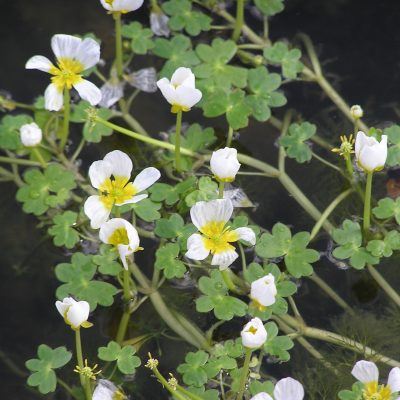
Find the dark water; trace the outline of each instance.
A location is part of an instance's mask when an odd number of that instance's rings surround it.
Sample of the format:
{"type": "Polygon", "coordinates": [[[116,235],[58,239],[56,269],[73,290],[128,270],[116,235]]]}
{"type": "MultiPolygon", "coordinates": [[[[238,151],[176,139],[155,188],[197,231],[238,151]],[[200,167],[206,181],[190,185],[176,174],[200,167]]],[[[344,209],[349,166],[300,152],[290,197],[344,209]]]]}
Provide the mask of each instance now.
{"type": "MultiPolygon", "coordinates": [[[[330,78],[350,104],[361,103],[366,111],[368,121],[371,125],[397,119],[392,107],[398,98],[399,83],[400,7],[398,1],[349,1],[287,0],[287,11],[271,20],[271,39],[290,37],[301,31],[309,34],[314,41],[330,78]]],[[[37,220],[23,213],[14,199],[15,191],[14,185],[2,184],[0,188],[0,221],[1,225],[0,268],[0,350],[24,371],[23,362],[34,355],[38,345],[44,342],[54,347],[62,345],[73,348],[72,338],[53,306],[55,289],[58,285],[52,269],[56,264],[67,259],[60,249],[55,248],[42,230],[36,228],[37,220]]],[[[78,33],[93,32],[103,40],[103,58],[110,59],[113,53],[112,19],[103,11],[97,0],[35,0],[0,0],[0,88],[11,92],[14,98],[23,101],[30,101],[43,91],[48,82],[46,74],[24,70],[25,61],[34,54],[50,55],[49,38],[56,33],[78,33]]],[[[261,204],[252,217],[262,226],[269,229],[277,220],[294,225],[295,230],[310,229],[313,223],[288,195],[279,182],[261,177],[241,182],[252,200],[261,204]]],[[[306,118],[318,124],[320,134],[330,139],[342,133],[348,126],[314,84],[294,83],[285,87],[290,106],[302,112],[306,118]]],[[[380,308],[386,305],[386,300],[370,282],[366,274],[340,271],[323,258],[317,265],[317,271],[349,301],[367,310],[380,308]]],[[[323,209],[341,188],[338,180],[314,161],[304,167],[288,160],[288,172],[319,208],[323,209]]],[[[332,318],[340,313],[336,306],[324,298],[312,283],[304,282],[299,291],[299,305],[308,323],[329,328],[332,318]]],[[[241,150],[274,164],[276,160],[275,133],[272,128],[252,122],[249,128],[242,132],[237,145],[241,150]]],[[[159,106],[160,95],[144,95],[134,111],[145,128],[156,134],[173,124],[168,108],[159,106]]],[[[40,397],[24,385],[24,380],[0,360],[0,398],[20,400],[40,397]]],[[[106,342],[106,337],[112,327],[112,311],[98,309],[94,319],[101,332],[96,338],[94,329],[85,333],[84,338],[93,357],[97,346],[106,342]]],[[[172,367],[180,360],[186,346],[178,342],[164,339],[144,350],[162,351],[163,364],[172,367]]],[[[161,399],[167,396],[145,371],[141,371],[135,385],[141,395],[133,398],[161,399]]],[[[100,146],[93,145],[83,155],[84,166],[103,155],[110,148],[122,148],[129,145],[124,139],[113,137],[100,146]]],[[[150,305],[145,305],[140,313],[149,317],[144,321],[135,321],[135,329],[145,329],[145,324],[157,328],[159,323],[150,305]]],[[[175,305],[188,303],[193,310],[193,290],[184,293],[175,305]]],[[[400,283],[394,268],[384,268],[396,288],[400,283]]],[[[308,360],[303,353],[297,351],[293,352],[294,366],[299,360],[308,360]]],[[[221,129],[225,127],[222,120],[208,120],[207,123],[221,129]]],[[[188,119],[194,122],[202,116],[196,111],[189,114],[188,119]]],[[[354,213],[359,212],[350,202],[343,208],[354,213]]],[[[318,244],[323,251],[326,246],[326,241],[322,239],[318,244]]],[[[59,393],[48,398],[63,399],[64,394],[59,393]]],[[[148,243],[146,248],[152,253],[155,244],[148,243]]],[[[379,183],[381,193],[383,189],[383,178],[379,183]]],[[[277,373],[289,373],[283,369],[277,373]]]]}

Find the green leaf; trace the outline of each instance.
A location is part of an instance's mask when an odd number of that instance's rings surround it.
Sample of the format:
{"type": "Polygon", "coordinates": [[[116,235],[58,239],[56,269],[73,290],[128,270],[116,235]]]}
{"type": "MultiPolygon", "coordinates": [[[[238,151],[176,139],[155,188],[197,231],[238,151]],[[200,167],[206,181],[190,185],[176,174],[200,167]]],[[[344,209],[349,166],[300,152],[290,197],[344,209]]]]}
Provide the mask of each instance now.
{"type": "Polygon", "coordinates": [[[255,3],[257,7],[261,12],[267,16],[272,16],[277,14],[284,10],[284,7],[283,0],[255,0],[255,3]]]}
{"type": "Polygon", "coordinates": [[[10,115],[6,115],[2,120],[0,124],[0,148],[13,151],[22,149],[23,147],[20,139],[20,135],[19,131],[22,125],[27,124],[33,122],[32,117],[23,114],[14,116],[10,115]]]}
{"type": "Polygon", "coordinates": [[[64,213],[56,215],[53,219],[54,225],[47,230],[49,234],[54,237],[53,241],[56,246],[64,246],[69,249],[72,249],[79,240],[79,234],[73,227],[76,223],[78,215],[77,213],[70,211],[65,211],[64,213]]]}
{"type": "Polygon", "coordinates": [[[107,245],[102,243],[99,250],[99,254],[93,256],[93,261],[98,267],[98,271],[103,274],[109,275],[116,276],[122,271],[122,267],[118,260],[119,259],[119,255],[114,246],[107,245]]]}
{"type": "Polygon", "coordinates": [[[132,204],[131,206],[137,216],[143,220],[147,222],[151,222],[161,218],[161,214],[157,211],[161,209],[161,205],[160,203],[156,203],[151,200],[147,198],[148,199],[141,200],[140,202],[132,204]]]}
{"type": "Polygon", "coordinates": [[[388,135],[388,141],[393,145],[388,148],[388,154],[386,164],[391,167],[396,166],[400,164],[400,125],[393,125],[384,129],[383,134],[388,135]]]}
{"type": "Polygon", "coordinates": [[[310,240],[310,234],[307,232],[299,232],[292,237],[290,230],[287,226],[280,223],[278,223],[273,226],[272,233],[264,233],[259,240],[256,246],[256,253],[261,257],[268,259],[285,256],[284,257],[285,264],[290,274],[297,278],[304,276],[308,276],[313,273],[313,269],[311,263],[316,262],[319,258],[319,254],[317,251],[306,248],[310,240]]]}
{"type": "Polygon", "coordinates": [[[43,173],[38,169],[29,169],[24,175],[25,185],[19,189],[16,196],[17,200],[23,203],[23,210],[27,213],[32,213],[38,216],[44,214],[49,208],[64,205],[70,196],[70,191],[76,187],[75,177],[72,172],[66,170],[58,164],[50,164],[43,173]]]}
{"type": "Polygon", "coordinates": [[[219,394],[218,390],[214,389],[205,390],[205,388],[203,387],[190,387],[186,389],[192,393],[193,393],[201,398],[201,399],[206,400],[219,400],[219,394]]]}
{"type": "Polygon", "coordinates": [[[369,241],[367,245],[367,249],[373,256],[378,257],[390,257],[393,253],[394,250],[400,250],[400,233],[397,231],[389,231],[385,236],[383,240],[373,240],[369,241]]]}
{"type": "Polygon", "coordinates": [[[312,157],[312,152],[308,144],[304,142],[309,139],[316,134],[316,126],[308,122],[304,122],[300,124],[295,123],[290,125],[289,129],[287,134],[280,139],[280,144],[285,147],[286,152],[289,157],[296,159],[297,162],[302,163],[309,161],[312,157]]]}
{"type": "MultiPolygon", "coordinates": [[[[190,126],[183,135],[181,139],[181,146],[197,152],[204,150],[208,148],[216,141],[216,137],[213,128],[208,128],[202,129],[200,124],[195,123],[190,126]]],[[[175,134],[170,136],[172,143],[175,143],[175,134]]]]}
{"type": "Polygon", "coordinates": [[[343,390],[338,393],[338,395],[339,399],[344,400],[362,400],[363,398],[364,384],[360,382],[356,382],[352,387],[352,390],[343,390]]]}
{"type": "Polygon", "coordinates": [[[185,363],[178,366],[177,370],[182,376],[183,380],[185,384],[197,387],[201,387],[208,381],[207,374],[204,367],[209,357],[207,353],[202,350],[195,352],[190,352],[186,355],[185,359],[185,363]]]}
{"type": "Polygon", "coordinates": [[[333,231],[332,236],[334,240],[339,246],[333,250],[333,256],[341,260],[349,259],[350,265],[358,270],[364,268],[367,263],[376,264],[380,260],[368,252],[366,248],[362,247],[362,234],[360,225],[357,223],[347,219],[342,223],[342,228],[338,228],[333,231]]]}
{"type": "Polygon", "coordinates": [[[164,274],[167,279],[175,278],[182,278],[186,272],[186,268],[183,262],[178,259],[179,254],[180,250],[180,246],[176,243],[169,243],[159,248],[156,253],[156,258],[155,267],[161,270],[163,270],[164,274]]]}
{"type": "Polygon", "coordinates": [[[267,354],[271,355],[276,356],[279,360],[284,362],[289,361],[290,357],[289,351],[294,345],[293,341],[287,336],[277,336],[278,332],[278,326],[273,322],[268,322],[265,326],[267,333],[267,340],[264,345],[264,350],[267,354]]]}
{"type": "Polygon", "coordinates": [[[57,377],[54,370],[62,367],[70,361],[72,357],[72,353],[68,351],[65,347],[60,347],[53,349],[42,343],[38,348],[37,354],[39,358],[35,359],[31,359],[26,362],[26,367],[32,372],[28,378],[27,382],[29,386],[38,387],[40,393],[45,394],[55,391],[57,384],[57,377]]]}
{"type": "Polygon", "coordinates": [[[223,370],[231,370],[237,368],[237,363],[235,359],[226,355],[218,358],[215,358],[209,359],[205,366],[205,370],[209,379],[213,378],[223,370]]]}
{"type": "Polygon", "coordinates": [[[199,288],[203,295],[196,300],[196,308],[198,312],[209,312],[213,310],[216,317],[222,320],[230,320],[235,316],[245,316],[247,309],[247,304],[238,298],[229,296],[228,293],[228,289],[219,270],[212,270],[210,277],[203,276],[199,280],[199,288]]]}
{"type": "Polygon", "coordinates": [[[55,271],[57,279],[65,283],[57,288],[56,295],[59,299],[72,295],[77,298],[89,302],[92,311],[96,308],[98,304],[105,306],[110,306],[113,302],[113,297],[118,291],[116,287],[109,283],[96,280],[93,280],[97,270],[97,265],[94,264],[92,256],[81,254],[83,253],[74,253],[71,259],[71,263],[61,263],[56,266],[55,271]]]}
{"type": "Polygon", "coordinates": [[[210,30],[210,25],[213,20],[204,13],[192,10],[192,2],[187,0],[171,0],[162,4],[162,8],[167,14],[171,16],[169,20],[169,26],[172,30],[179,31],[185,29],[189,35],[196,36],[202,31],[206,31],[210,30]]]}
{"type": "Polygon", "coordinates": [[[218,197],[218,184],[209,177],[201,177],[198,182],[198,189],[196,189],[186,196],[185,201],[188,207],[192,207],[196,203],[200,201],[207,201],[219,198],[218,197]]]}
{"type": "Polygon", "coordinates": [[[151,49],[154,47],[154,43],[152,39],[154,33],[148,28],[143,28],[142,24],[136,21],[122,27],[122,35],[123,37],[131,39],[131,48],[134,53],[143,55],[147,53],[151,49]]]}
{"type": "Polygon", "coordinates": [[[147,190],[151,193],[151,200],[156,202],[160,202],[165,201],[166,205],[172,205],[179,201],[180,198],[182,197],[193,188],[193,186],[197,184],[197,181],[195,177],[189,177],[189,178],[181,182],[174,186],[168,184],[162,183],[156,183],[147,190]]]}
{"type": "Polygon", "coordinates": [[[390,198],[385,198],[380,200],[379,201],[377,207],[373,208],[372,211],[375,216],[380,219],[395,218],[397,224],[400,224],[400,197],[394,200],[390,198]]]}
{"type": "Polygon", "coordinates": [[[267,393],[271,395],[273,394],[274,386],[272,382],[270,381],[261,382],[256,380],[252,380],[249,386],[249,388],[252,396],[254,396],[259,393],[263,392],[267,393]]]}
{"type": "Polygon", "coordinates": [[[200,63],[200,61],[195,52],[191,48],[191,42],[189,38],[183,35],[178,35],[169,40],[162,38],[157,38],[155,41],[155,45],[153,51],[154,54],[167,60],[160,72],[160,76],[170,78],[175,70],[179,67],[188,67],[190,68],[200,63]]]}
{"type": "Polygon", "coordinates": [[[141,366],[141,361],[139,357],[135,356],[136,351],[134,347],[130,345],[124,346],[122,347],[117,343],[111,340],[106,347],[100,347],[98,350],[98,357],[102,360],[110,362],[115,361],[117,362],[118,369],[124,374],[133,374],[137,367],[141,366]]]}

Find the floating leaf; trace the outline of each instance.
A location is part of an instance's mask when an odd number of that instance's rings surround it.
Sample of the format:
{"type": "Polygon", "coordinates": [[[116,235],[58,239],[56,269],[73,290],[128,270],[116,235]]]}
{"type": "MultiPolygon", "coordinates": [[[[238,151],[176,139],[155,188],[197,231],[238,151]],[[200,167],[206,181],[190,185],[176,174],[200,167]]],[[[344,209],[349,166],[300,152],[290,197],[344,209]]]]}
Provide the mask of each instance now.
{"type": "Polygon", "coordinates": [[[50,227],[48,231],[50,235],[54,237],[53,241],[56,246],[64,246],[69,249],[72,249],[79,240],[79,234],[73,227],[76,223],[78,215],[77,213],[70,211],[65,211],[64,213],[57,215],[53,218],[54,226],[50,227]]]}
{"type": "Polygon", "coordinates": [[[123,37],[131,39],[130,47],[134,53],[143,55],[147,53],[151,49],[154,47],[154,43],[152,39],[154,33],[148,28],[143,28],[142,24],[135,21],[122,27],[122,33],[123,37]]]}
{"type": "Polygon", "coordinates": [[[117,343],[111,340],[106,347],[100,347],[98,350],[98,357],[102,360],[110,362],[115,361],[117,362],[118,369],[124,374],[133,374],[137,367],[141,366],[141,361],[139,357],[135,356],[136,352],[134,346],[128,345],[122,347],[117,343]]]}
{"type": "Polygon", "coordinates": [[[178,278],[182,278],[186,272],[186,268],[183,262],[177,258],[179,257],[180,247],[177,243],[168,243],[157,250],[156,254],[156,258],[155,267],[161,270],[163,270],[164,274],[167,279],[178,278]]]}
{"type": "Polygon", "coordinates": [[[207,353],[202,350],[195,352],[190,352],[186,355],[185,359],[185,363],[178,366],[177,370],[182,376],[184,383],[188,385],[192,385],[196,387],[200,387],[206,383],[208,379],[207,374],[204,367],[209,357],[207,353]]]}

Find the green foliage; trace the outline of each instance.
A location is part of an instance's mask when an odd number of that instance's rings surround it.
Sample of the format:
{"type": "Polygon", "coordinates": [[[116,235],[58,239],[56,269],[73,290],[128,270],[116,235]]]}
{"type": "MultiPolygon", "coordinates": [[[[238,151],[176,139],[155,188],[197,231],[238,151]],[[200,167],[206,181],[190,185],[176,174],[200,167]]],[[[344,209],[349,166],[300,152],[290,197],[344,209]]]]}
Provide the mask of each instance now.
{"type": "Polygon", "coordinates": [[[196,203],[200,201],[207,201],[217,199],[218,195],[218,184],[209,177],[201,177],[198,182],[198,188],[194,190],[186,196],[185,201],[188,207],[192,207],[196,203]]]}
{"type": "Polygon", "coordinates": [[[367,263],[372,264],[377,264],[379,260],[368,252],[366,248],[362,246],[362,234],[360,225],[357,223],[347,219],[342,223],[342,228],[338,228],[333,231],[332,236],[334,240],[339,246],[333,250],[333,256],[341,260],[349,259],[350,265],[358,270],[364,268],[367,263]]]}
{"type": "Polygon", "coordinates": [[[170,78],[174,71],[179,67],[192,67],[200,63],[200,61],[196,54],[192,49],[191,42],[189,38],[183,35],[178,35],[169,40],[162,38],[156,38],[153,53],[158,56],[167,60],[160,72],[160,76],[170,78]]]}
{"type": "Polygon", "coordinates": [[[388,128],[384,129],[383,133],[388,136],[388,141],[393,145],[388,147],[388,154],[386,164],[391,167],[395,166],[400,164],[400,125],[393,125],[388,128]]]}
{"type": "Polygon", "coordinates": [[[50,164],[43,173],[38,169],[29,169],[24,175],[25,185],[19,189],[16,196],[17,200],[23,203],[23,210],[27,213],[32,213],[38,216],[43,214],[51,207],[63,206],[70,197],[70,191],[76,187],[76,183],[73,173],[66,170],[58,164],[50,164]]]}
{"type": "Polygon", "coordinates": [[[186,355],[185,359],[185,363],[178,366],[177,370],[182,376],[184,383],[191,386],[200,387],[204,385],[208,380],[206,371],[205,366],[209,356],[205,351],[201,350],[195,352],[190,352],[186,355]]]}
{"type": "Polygon", "coordinates": [[[155,267],[161,270],[163,270],[164,274],[167,279],[176,278],[182,278],[186,272],[186,268],[183,262],[178,259],[180,248],[179,244],[175,243],[168,243],[157,250],[156,254],[156,258],[155,267]]]}
{"type": "Polygon", "coordinates": [[[196,307],[197,311],[205,313],[209,312],[213,309],[215,317],[222,320],[230,320],[235,316],[245,316],[247,309],[247,304],[238,298],[227,295],[229,291],[219,270],[215,270],[211,272],[210,277],[203,276],[199,280],[199,288],[203,295],[196,300],[196,307]]]}
{"type": "Polygon", "coordinates": [[[306,248],[310,240],[310,234],[307,232],[299,232],[292,237],[291,230],[285,225],[277,222],[272,229],[272,233],[264,233],[261,237],[256,245],[256,252],[261,258],[269,259],[279,257],[284,257],[285,264],[290,274],[297,278],[310,275],[314,272],[311,263],[316,262],[319,258],[319,254],[317,251],[306,248]]]}
{"type": "Polygon", "coordinates": [[[351,390],[343,390],[338,393],[338,396],[340,400],[362,400],[363,398],[363,392],[364,386],[361,382],[357,382],[353,385],[351,390]]]}
{"type": "Polygon", "coordinates": [[[54,370],[64,366],[72,359],[72,353],[68,351],[65,347],[60,347],[53,349],[42,343],[38,348],[37,354],[39,358],[35,359],[31,359],[26,362],[26,367],[32,372],[28,378],[27,382],[29,386],[38,387],[40,393],[45,394],[55,391],[57,384],[57,377],[54,370]]]}
{"type": "Polygon", "coordinates": [[[248,87],[251,94],[246,97],[246,102],[252,109],[252,113],[255,119],[262,122],[267,121],[271,115],[271,111],[270,107],[279,107],[285,105],[287,100],[283,94],[275,91],[281,86],[281,78],[279,74],[268,72],[267,68],[261,66],[257,68],[249,70],[248,75],[248,87]]]}
{"type": "Polygon", "coordinates": [[[294,344],[292,340],[287,336],[278,336],[279,331],[277,325],[273,322],[268,322],[265,326],[267,333],[267,340],[263,347],[266,354],[272,355],[276,357],[281,361],[285,362],[290,360],[290,355],[288,351],[293,348],[294,344]]]}
{"type": "MultiPolygon", "coordinates": [[[[208,148],[216,141],[216,137],[214,133],[214,129],[210,127],[203,129],[200,124],[195,123],[190,126],[181,137],[181,146],[185,148],[189,149],[195,152],[199,152],[208,148]]],[[[175,144],[175,133],[171,137],[171,142],[175,144]]]]}
{"type": "Polygon", "coordinates": [[[185,225],[182,217],[178,214],[173,214],[167,219],[162,218],[156,222],[156,226],[154,231],[156,235],[162,238],[171,239],[177,238],[182,250],[186,249],[186,243],[189,236],[197,231],[197,228],[193,224],[189,224],[185,225]]]}
{"type": "Polygon", "coordinates": [[[367,246],[367,250],[374,256],[379,258],[382,257],[390,257],[393,253],[394,250],[400,250],[400,233],[394,230],[389,232],[385,235],[384,240],[372,240],[368,242],[367,246]]]}
{"type": "Polygon", "coordinates": [[[33,121],[31,117],[27,115],[22,114],[17,116],[7,115],[1,120],[0,127],[0,148],[5,150],[9,150],[13,151],[22,149],[23,147],[20,139],[20,135],[19,131],[22,125],[30,123],[33,121]]]}
{"type": "Polygon", "coordinates": [[[259,393],[263,392],[267,393],[271,395],[273,394],[274,386],[272,382],[268,381],[262,382],[255,380],[249,384],[250,393],[254,396],[259,393]]]}
{"type": "Polygon", "coordinates": [[[117,276],[122,270],[122,266],[117,260],[119,259],[119,255],[114,246],[106,245],[107,244],[102,244],[99,249],[99,253],[93,256],[93,261],[98,267],[98,272],[106,275],[117,276]]]}
{"type": "Polygon", "coordinates": [[[113,302],[113,297],[117,292],[117,288],[109,283],[97,280],[93,280],[97,271],[97,266],[93,261],[93,257],[79,253],[72,254],[71,263],[61,263],[56,266],[55,271],[57,279],[64,283],[56,289],[56,294],[57,298],[62,299],[71,295],[79,299],[89,302],[92,311],[96,308],[98,304],[105,306],[110,306],[113,302]]]}
{"type": "Polygon", "coordinates": [[[78,215],[77,213],[70,211],[65,211],[64,213],[57,215],[53,218],[54,225],[48,229],[48,233],[53,237],[53,243],[57,246],[64,246],[69,249],[72,249],[79,241],[79,234],[73,227],[76,223],[78,215]]]}
{"type": "Polygon", "coordinates": [[[267,16],[272,16],[281,12],[284,8],[283,0],[256,0],[254,1],[257,7],[261,12],[267,16]]]}
{"type": "Polygon", "coordinates": [[[147,222],[151,222],[161,218],[161,215],[159,211],[157,211],[161,209],[161,204],[154,202],[147,198],[136,203],[130,205],[130,206],[138,217],[147,222]]]}
{"type": "Polygon", "coordinates": [[[283,42],[276,42],[273,46],[264,48],[264,57],[271,63],[277,65],[281,65],[282,69],[282,73],[285,78],[291,79],[295,79],[299,73],[303,70],[303,65],[300,60],[301,56],[301,52],[298,48],[293,49],[289,49],[287,44],[283,42]]]}
{"type": "Polygon", "coordinates": [[[123,37],[131,39],[130,46],[133,53],[144,55],[151,49],[154,47],[154,43],[152,39],[154,33],[148,28],[143,28],[142,24],[135,21],[122,27],[122,33],[123,37]]]}
{"type": "Polygon", "coordinates": [[[390,198],[386,198],[379,200],[378,204],[374,209],[373,207],[372,211],[376,218],[382,219],[395,218],[397,224],[400,224],[400,198],[397,198],[394,200],[390,198]]]}
{"type": "Polygon", "coordinates": [[[210,17],[203,13],[198,11],[194,11],[192,7],[192,2],[187,0],[169,0],[162,4],[162,8],[167,14],[171,16],[169,20],[169,26],[172,30],[177,31],[185,29],[188,34],[194,36],[199,35],[201,31],[206,31],[210,30],[210,25],[212,21],[210,17]]]}
{"type": "Polygon", "coordinates": [[[98,355],[99,359],[110,362],[115,361],[117,362],[118,369],[124,374],[133,374],[135,371],[141,364],[140,358],[134,355],[136,352],[134,346],[128,345],[122,347],[117,343],[111,340],[106,347],[100,347],[98,350],[98,355]]]}
{"type": "Polygon", "coordinates": [[[285,149],[287,154],[290,158],[294,158],[297,162],[302,163],[311,160],[312,156],[312,152],[309,146],[305,141],[311,138],[316,132],[316,126],[308,122],[304,122],[300,124],[295,123],[290,125],[289,129],[287,134],[280,139],[280,143],[285,149]]]}
{"type": "Polygon", "coordinates": [[[162,183],[156,183],[148,189],[151,194],[151,200],[156,202],[160,202],[164,201],[166,205],[171,206],[178,202],[180,198],[183,198],[187,192],[189,192],[192,188],[197,182],[196,178],[192,176],[174,186],[168,184],[162,183]]]}
{"type": "Polygon", "coordinates": [[[189,390],[188,391],[195,394],[195,395],[200,396],[201,399],[208,400],[219,400],[219,394],[218,390],[214,389],[205,390],[205,388],[203,387],[191,387],[187,389],[189,390]]]}

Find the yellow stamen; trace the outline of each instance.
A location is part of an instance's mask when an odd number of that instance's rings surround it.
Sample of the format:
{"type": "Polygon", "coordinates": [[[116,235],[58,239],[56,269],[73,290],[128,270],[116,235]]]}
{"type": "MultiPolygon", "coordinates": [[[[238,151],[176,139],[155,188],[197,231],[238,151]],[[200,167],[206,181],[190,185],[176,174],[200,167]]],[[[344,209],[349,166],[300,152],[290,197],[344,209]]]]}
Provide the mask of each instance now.
{"type": "Polygon", "coordinates": [[[128,183],[129,178],[123,177],[114,177],[114,179],[107,178],[99,188],[100,198],[103,203],[107,208],[107,209],[111,210],[114,204],[121,204],[126,201],[132,198],[138,191],[131,182],[128,183]]]}
{"type": "Polygon", "coordinates": [[[173,104],[171,108],[171,112],[176,114],[177,113],[180,111],[186,112],[191,110],[189,109],[191,108],[187,107],[177,104],[173,104]]]}
{"type": "Polygon", "coordinates": [[[255,327],[251,326],[248,330],[248,332],[252,333],[254,336],[257,332],[257,329],[255,327]]]}
{"type": "Polygon", "coordinates": [[[366,383],[363,392],[363,400],[389,400],[391,399],[391,395],[392,393],[390,387],[386,385],[379,385],[378,382],[374,381],[372,382],[366,383]]]}
{"type": "Polygon", "coordinates": [[[74,370],[74,372],[78,373],[78,374],[86,377],[92,380],[96,380],[96,376],[101,373],[101,370],[96,371],[96,370],[98,367],[98,365],[96,363],[93,367],[89,367],[88,365],[88,361],[89,360],[85,359],[85,366],[81,368],[80,366],[76,366],[74,370]]]}
{"type": "Polygon", "coordinates": [[[64,57],[59,59],[58,58],[57,67],[52,67],[49,72],[49,73],[53,75],[51,79],[52,83],[56,86],[59,91],[63,91],[65,87],[70,90],[72,86],[78,83],[83,80],[81,73],[85,70],[84,65],[80,62],[76,60],[69,58],[64,57]]]}
{"type": "Polygon", "coordinates": [[[355,140],[352,133],[348,138],[344,135],[340,136],[341,142],[341,144],[339,148],[334,148],[333,147],[332,152],[339,153],[339,155],[345,157],[345,158],[354,152],[353,148],[355,141],[355,140]]]}
{"type": "Polygon", "coordinates": [[[121,228],[116,229],[108,239],[108,243],[115,246],[122,245],[127,245],[129,244],[129,240],[128,236],[127,231],[125,228],[121,227],[121,228]]]}
{"type": "Polygon", "coordinates": [[[205,225],[199,230],[204,234],[203,241],[205,248],[213,254],[221,253],[229,250],[233,250],[234,248],[230,243],[238,240],[238,236],[237,233],[227,227],[225,228],[225,221],[211,221],[205,225]]]}

